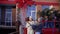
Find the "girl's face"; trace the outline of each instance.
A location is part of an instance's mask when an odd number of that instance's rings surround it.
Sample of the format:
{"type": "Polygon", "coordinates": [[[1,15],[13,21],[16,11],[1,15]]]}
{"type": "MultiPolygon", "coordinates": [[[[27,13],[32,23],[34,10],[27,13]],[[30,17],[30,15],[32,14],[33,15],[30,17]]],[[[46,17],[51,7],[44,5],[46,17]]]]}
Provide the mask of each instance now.
{"type": "Polygon", "coordinates": [[[40,19],[38,19],[38,22],[40,22],[40,19]]]}
{"type": "Polygon", "coordinates": [[[45,18],[48,18],[48,16],[45,16],[45,18]]]}
{"type": "Polygon", "coordinates": [[[32,18],[29,18],[30,21],[32,21],[32,18]]]}

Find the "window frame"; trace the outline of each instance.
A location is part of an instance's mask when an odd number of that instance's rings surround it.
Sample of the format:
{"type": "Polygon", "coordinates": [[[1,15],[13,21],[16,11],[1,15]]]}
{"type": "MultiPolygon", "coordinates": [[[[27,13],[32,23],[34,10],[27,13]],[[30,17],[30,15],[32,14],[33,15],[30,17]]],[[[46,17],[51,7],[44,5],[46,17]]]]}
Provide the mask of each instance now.
{"type": "Polygon", "coordinates": [[[6,26],[8,22],[10,25],[8,26],[12,26],[12,18],[12,9],[10,8],[6,8],[5,11],[6,11],[5,14],[5,24],[6,26]],[[11,17],[7,17],[9,16],[8,15],[10,12],[11,16],[10,14],[11,17]],[[6,18],[8,18],[8,21],[6,21],[6,18]],[[11,20],[10,22],[9,19],[10,18],[11,18],[10,20],[11,20]]]}

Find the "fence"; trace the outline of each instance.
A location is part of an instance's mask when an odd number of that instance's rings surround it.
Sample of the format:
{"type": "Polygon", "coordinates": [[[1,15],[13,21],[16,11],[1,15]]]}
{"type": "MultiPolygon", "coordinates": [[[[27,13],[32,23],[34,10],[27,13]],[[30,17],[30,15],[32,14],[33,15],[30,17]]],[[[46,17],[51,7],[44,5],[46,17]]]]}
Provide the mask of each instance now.
{"type": "MultiPolygon", "coordinates": [[[[42,34],[60,34],[59,30],[58,32],[59,28],[56,28],[56,23],[59,22],[60,24],[60,21],[58,21],[54,20],[54,21],[47,21],[48,24],[50,22],[51,24],[50,25],[52,24],[54,27],[45,27],[47,28],[43,27],[42,30],[42,34]],[[51,22],[52,22],[53,23],[51,23],[51,22]],[[54,24],[55,25],[53,25],[53,24],[54,24]]],[[[27,28],[24,28],[24,34],[27,34],[27,28]]],[[[46,24],[45,20],[44,22],[43,20],[44,24],[46,24]]],[[[43,24],[43,26],[44,26],[44,25],[43,24]]],[[[48,26],[48,25],[47,24],[47,26],[48,26]]]]}

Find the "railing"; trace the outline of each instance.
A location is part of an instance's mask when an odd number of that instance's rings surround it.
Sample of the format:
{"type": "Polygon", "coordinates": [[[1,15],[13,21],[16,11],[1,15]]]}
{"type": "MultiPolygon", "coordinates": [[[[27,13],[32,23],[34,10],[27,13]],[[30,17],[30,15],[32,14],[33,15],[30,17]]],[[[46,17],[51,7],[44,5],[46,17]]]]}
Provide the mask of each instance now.
{"type": "MultiPolygon", "coordinates": [[[[56,21],[55,19],[54,21],[47,21],[47,24],[48,22],[53,22],[54,23],[54,27],[53,28],[44,28],[43,26],[42,31],[43,34],[60,34],[60,32],[58,32],[59,29],[55,27],[56,23],[59,22],[60,23],[60,21],[56,21]]],[[[27,34],[27,28],[24,28],[24,34],[27,34]]],[[[44,21],[44,22],[46,22],[44,21]]],[[[44,23],[45,24],[45,23],[44,23]]]]}
{"type": "Polygon", "coordinates": [[[18,24],[15,22],[9,23],[1,22],[0,27],[1,28],[10,28],[8,29],[12,28],[10,29],[16,29],[17,26],[18,28],[18,24]]]}
{"type": "MultiPolygon", "coordinates": [[[[12,22],[12,25],[6,25],[5,22],[3,24],[0,25],[0,28],[2,28],[2,29],[8,29],[6,30],[7,33],[9,34],[18,34],[19,32],[18,32],[19,30],[18,30],[18,26],[20,25],[17,22],[12,22]],[[12,32],[12,33],[8,33],[8,31],[7,30],[9,30],[9,32],[12,32]],[[11,31],[10,31],[11,30],[11,31]]],[[[4,30],[3,31],[4,32],[4,30]]]]}
{"type": "Polygon", "coordinates": [[[0,25],[11,26],[16,26],[16,22],[0,22],[0,25]]]}
{"type": "Polygon", "coordinates": [[[18,34],[19,32],[17,30],[16,32],[8,33],[11,34],[18,34]]]}

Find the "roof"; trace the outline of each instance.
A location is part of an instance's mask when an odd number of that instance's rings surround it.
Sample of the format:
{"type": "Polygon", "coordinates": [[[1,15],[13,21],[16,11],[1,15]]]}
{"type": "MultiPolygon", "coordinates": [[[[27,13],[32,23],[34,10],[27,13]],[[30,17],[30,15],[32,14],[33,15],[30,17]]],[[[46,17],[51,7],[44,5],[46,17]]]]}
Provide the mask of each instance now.
{"type": "Polygon", "coordinates": [[[0,4],[16,4],[16,2],[14,1],[0,1],[0,4]]]}

